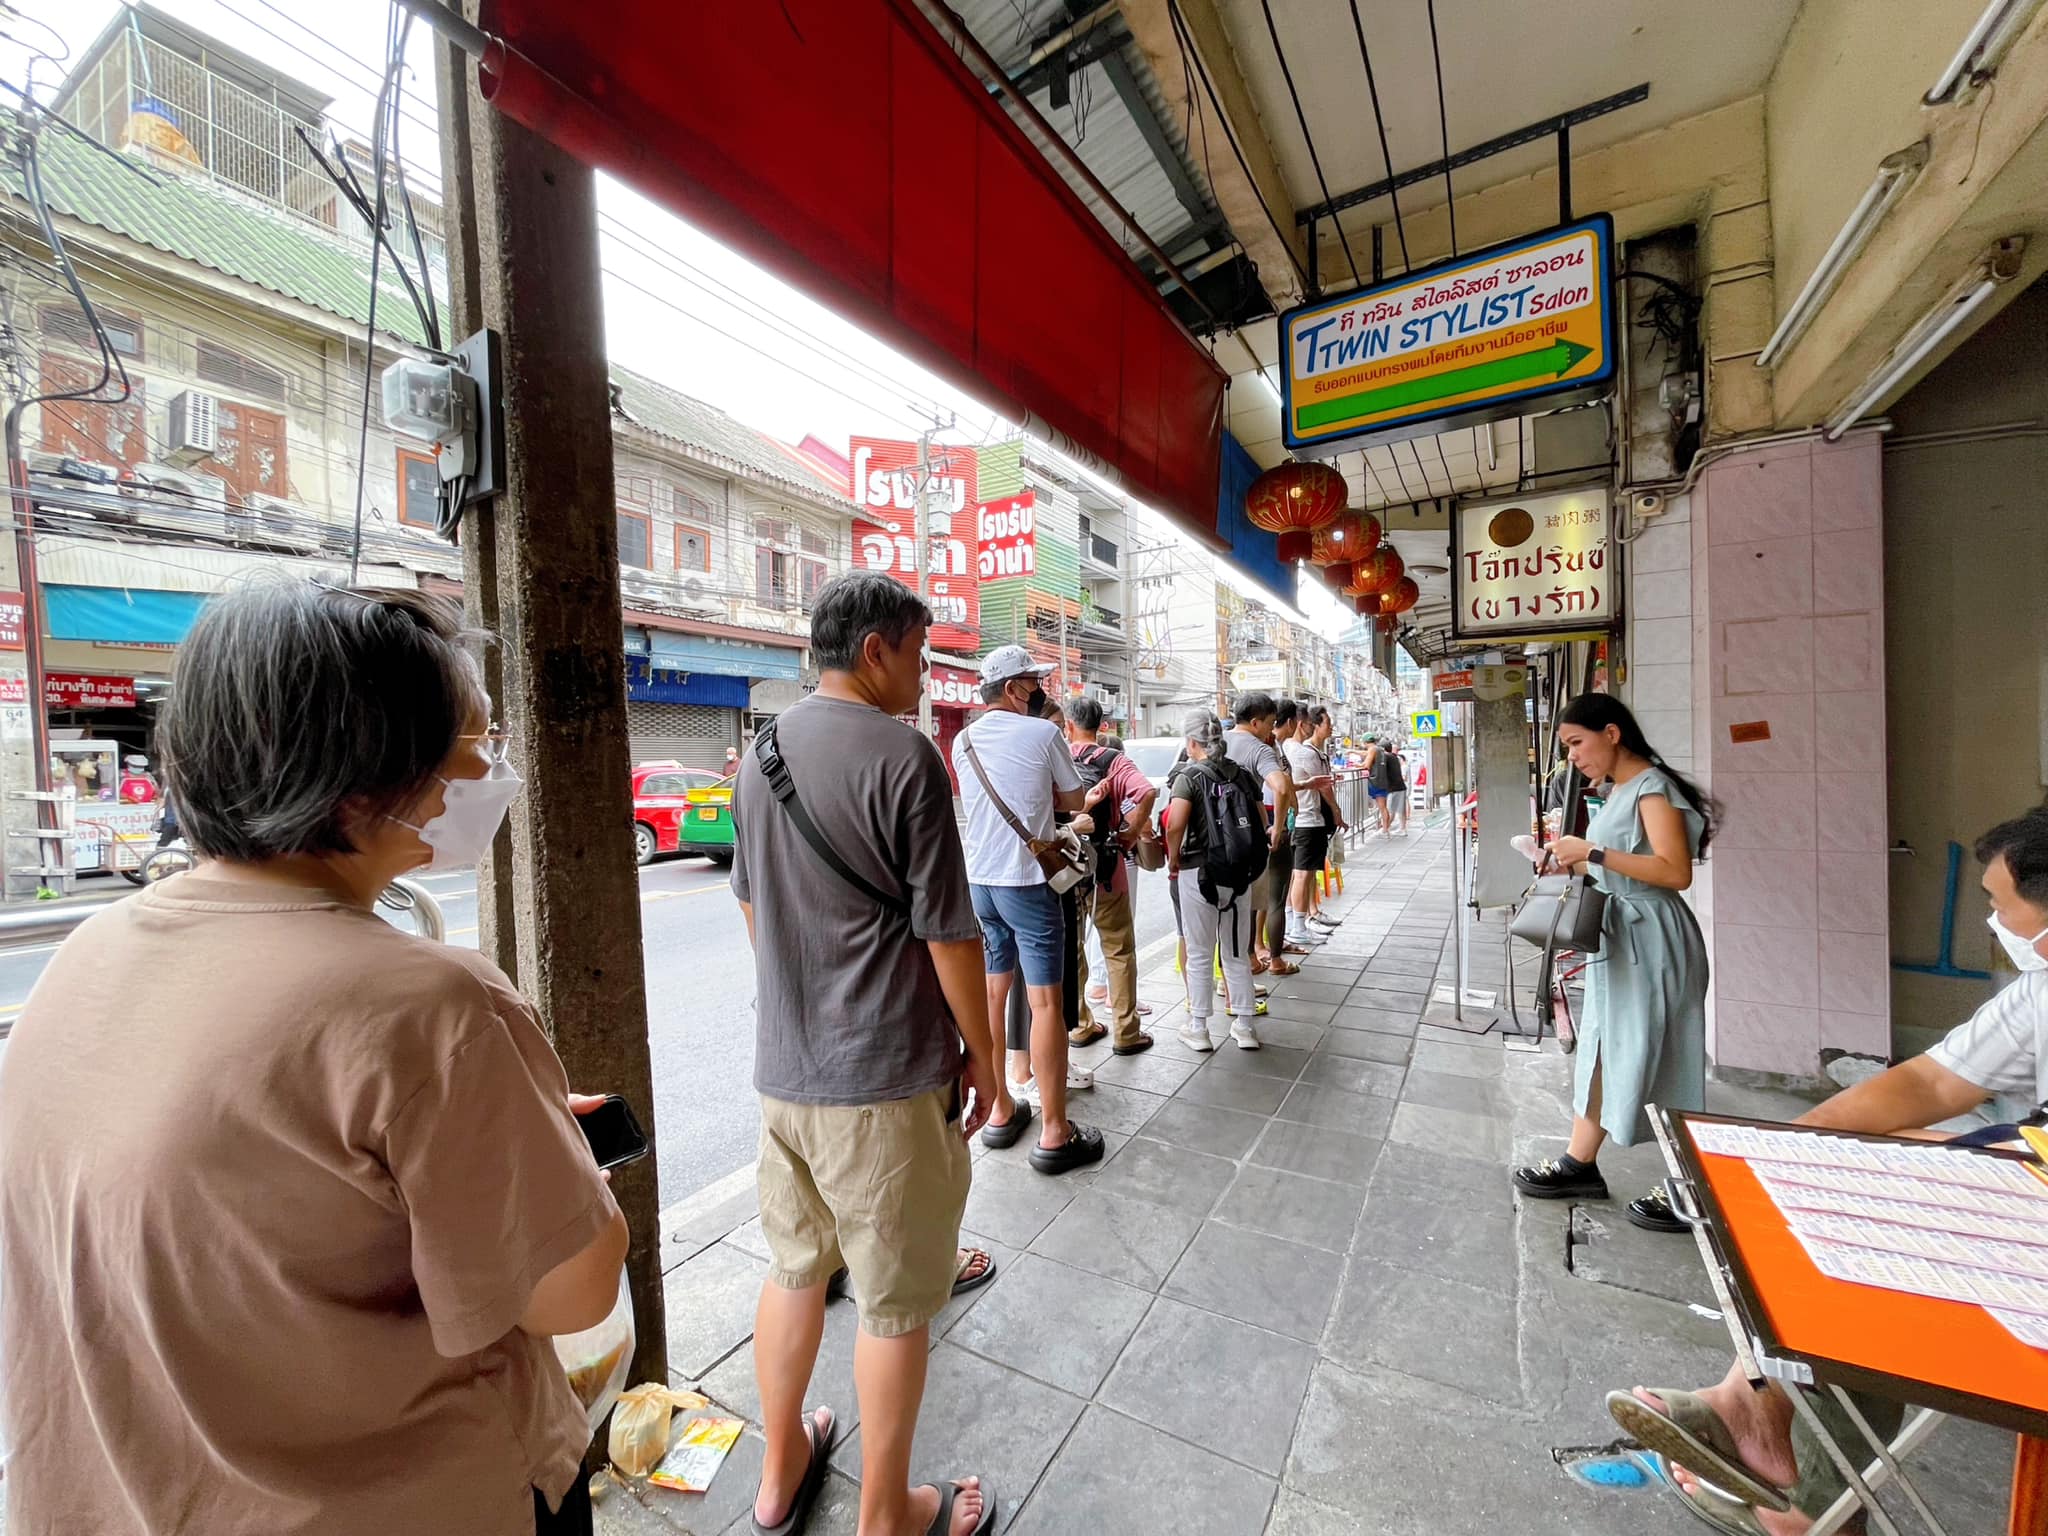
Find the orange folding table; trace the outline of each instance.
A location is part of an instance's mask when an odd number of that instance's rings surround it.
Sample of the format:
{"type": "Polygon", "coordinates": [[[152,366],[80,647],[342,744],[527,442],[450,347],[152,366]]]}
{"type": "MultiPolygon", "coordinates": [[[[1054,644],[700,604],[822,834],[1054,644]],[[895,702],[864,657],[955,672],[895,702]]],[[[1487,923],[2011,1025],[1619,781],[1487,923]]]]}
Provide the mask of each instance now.
{"type": "MultiPolygon", "coordinates": [[[[1876,1497],[1877,1487],[1895,1484],[1935,1532],[1943,1529],[1906,1474],[1901,1458],[1947,1414],[2011,1429],[2018,1437],[2008,1525],[2009,1536],[2048,1536],[2048,1352],[2023,1343],[1981,1307],[1832,1278],[1817,1267],[1746,1160],[1701,1152],[1690,1127],[1712,1123],[1805,1131],[1768,1122],[1655,1108],[1651,1118],[1671,1173],[1670,1199],[1693,1229],[1743,1369],[1752,1380],[1834,1394],[1867,1442],[1874,1461],[1839,1444],[1801,1390],[1789,1390],[1796,1409],[1828,1449],[1849,1486],[1842,1502],[1816,1530],[1833,1530],[1860,1506],[1887,1536],[1899,1536],[1898,1528],[1876,1497]],[[1873,1432],[1847,1393],[1866,1393],[1920,1408],[1890,1444],[1873,1432]]],[[[2026,1160],[2024,1154],[1996,1149],[1952,1149],[1952,1155],[2026,1160]]],[[[2048,1185],[2042,1186],[2042,1214],[2048,1225],[2048,1185]]],[[[1898,1138],[1854,1137],[1881,1144],[1898,1138]]]]}

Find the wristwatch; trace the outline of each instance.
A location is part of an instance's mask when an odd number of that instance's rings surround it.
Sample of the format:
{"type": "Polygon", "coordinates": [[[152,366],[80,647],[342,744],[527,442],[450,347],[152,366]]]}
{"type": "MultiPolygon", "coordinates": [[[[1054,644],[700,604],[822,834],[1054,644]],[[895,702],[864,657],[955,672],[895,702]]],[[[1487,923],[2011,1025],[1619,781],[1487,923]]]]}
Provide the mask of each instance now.
{"type": "Polygon", "coordinates": [[[1596,866],[1605,866],[1607,850],[1597,846],[1590,849],[1587,860],[1589,864],[1596,866]]]}

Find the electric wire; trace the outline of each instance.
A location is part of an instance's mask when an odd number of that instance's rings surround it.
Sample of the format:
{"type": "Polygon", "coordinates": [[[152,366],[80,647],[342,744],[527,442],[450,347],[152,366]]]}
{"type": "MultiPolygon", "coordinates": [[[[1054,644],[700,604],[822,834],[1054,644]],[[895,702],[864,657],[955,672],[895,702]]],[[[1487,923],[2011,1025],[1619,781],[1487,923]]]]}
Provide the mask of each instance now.
{"type": "Polygon", "coordinates": [[[1439,116],[1451,256],[1455,258],[1458,252],[1455,210],[1455,197],[1450,160],[1444,78],[1435,12],[1435,0],[1426,0],[1439,116]]]}
{"type": "Polygon", "coordinates": [[[1203,87],[1212,111],[1223,130],[1244,175],[1281,246],[1298,275],[1305,281],[1307,276],[1306,267],[1294,248],[1291,236],[1281,225],[1252,173],[1241,146],[1222,109],[1213,83],[1197,50],[1177,0],[1168,0],[1168,8],[1178,47],[1185,62],[1190,62],[1203,87]]]}
{"type": "MultiPolygon", "coordinates": [[[[369,282],[369,311],[364,342],[365,356],[358,449],[353,538],[350,562],[350,584],[358,578],[362,547],[366,488],[370,401],[375,379],[376,310],[380,289],[378,277],[385,242],[378,238],[372,246],[369,282]]],[[[372,176],[377,186],[372,231],[381,230],[386,211],[386,189],[383,157],[386,125],[387,97],[380,93],[372,139],[372,176]]],[[[402,69],[404,39],[410,28],[411,12],[406,11],[402,30],[397,21],[401,9],[396,0],[391,0],[387,25],[387,91],[402,69]]]]}
{"type": "MultiPolygon", "coordinates": [[[[1259,0],[1268,32],[1318,184],[1326,206],[1333,201],[1281,41],[1269,0],[1259,0]]],[[[1341,216],[1333,209],[1330,215],[1355,286],[1362,286],[1362,281],[1341,222],[1341,216]]]]}
{"type": "Polygon", "coordinates": [[[1404,272],[1413,269],[1399,203],[1398,189],[1392,186],[1394,176],[1388,138],[1376,83],[1376,79],[1358,7],[1358,0],[1348,0],[1358,46],[1368,85],[1369,97],[1382,154],[1404,272]]]}

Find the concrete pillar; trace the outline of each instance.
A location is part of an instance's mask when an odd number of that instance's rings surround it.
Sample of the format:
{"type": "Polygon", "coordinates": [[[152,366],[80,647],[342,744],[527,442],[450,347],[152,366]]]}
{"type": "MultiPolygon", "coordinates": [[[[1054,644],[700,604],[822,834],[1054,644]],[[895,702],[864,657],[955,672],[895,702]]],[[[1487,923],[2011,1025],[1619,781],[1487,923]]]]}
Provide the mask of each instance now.
{"type": "Polygon", "coordinates": [[[1717,1065],[1799,1075],[1816,1074],[1827,1047],[1885,1057],[1891,1046],[1881,472],[1879,435],[1866,431],[1832,445],[1810,439],[1728,456],[1705,469],[1690,500],[1690,612],[1649,620],[1641,605],[1645,576],[1638,562],[1632,656],[1634,694],[1651,739],[1658,744],[1672,690],[1645,684],[1653,669],[1690,663],[1691,756],[1726,816],[1696,895],[1712,963],[1710,1052],[1717,1065]]]}
{"type": "MultiPolygon", "coordinates": [[[[630,769],[612,454],[593,171],[486,107],[473,90],[473,66],[443,66],[443,138],[449,157],[451,267],[466,311],[503,336],[507,482],[490,516],[465,524],[465,563],[473,612],[496,610],[499,707],[526,790],[510,814],[510,881],[482,904],[499,954],[507,952],[504,920],[509,914],[519,987],[538,1011],[577,1091],[623,1093],[655,1135],[638,886],[631,846],[630,769]]],[[[634,1232],[629,1261],[639,1338],[632,1380],[667,1379],[656,1159],[651,1156],[616,1172],[613,1188],[634,1232]]]]}

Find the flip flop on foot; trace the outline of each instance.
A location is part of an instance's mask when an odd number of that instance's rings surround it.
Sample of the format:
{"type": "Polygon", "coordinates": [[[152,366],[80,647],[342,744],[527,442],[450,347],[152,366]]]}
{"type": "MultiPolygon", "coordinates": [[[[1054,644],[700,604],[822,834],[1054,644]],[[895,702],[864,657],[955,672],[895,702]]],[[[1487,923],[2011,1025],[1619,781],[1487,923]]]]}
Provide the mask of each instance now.
{"type": "Polygon", "coordinates": [[[1786,1493],[1758,1475],[1744,1463],[1732,1432],[1706,1400],[1694,1392],[1653,1387],[1645,1389],[1664,1403],[1662,1411],[1631,1392],[1615,1391],[1608,1393],[1605,1405],[1616,1423],[1643,1446],[1688,1469],[1704,1481],[1749,1504],[1780,1512],[1792,1507],[1786,1493]]]}
{"type": "Polygon", "coordinates": [[[1112,1054],[1118,1056],[1127,1056],[1139,1054],[1151,1049],[1154,1043],[1154,1037],[1147,1031],[1140,1031],[1133,1041],[1112,1045],[1112,1054]]]}
{"type": "Polygon", "coordinates": [[[985,1125],[981,1133],[983,1145],[992,1150],[1005,1150],[1015,1145],[1033,1118],[1033,1110],[1029,1100],[1019,1094],[1013,1097],[1013,1110],[1009,1120],[1000,1124],[992,1122],[985,1125]]]}
{"type": "Polygon", "coordinates": [[[986,1285],[996,1276],[997,1266],[993,1257],[984,1250],[963,1247],[958,1250],[956,1275],[951,1294],[960,1296],[986,1285]]]}
{"type": "Polygon", "coordinates": [[[994,1530],[998,1514],[998,1503],[993,1490],[981,1478],[967,1478],[936,1487],[939,1498],[938,1508],[925,1536],[982,1536],[994,1530]],[[956,1528],[955,1509],[961,1499],[979,1497],[981,1504],[979,1518],[972,1524],[956,1528]]]}
{"type": "Polygon", "coordinates": [[[1093,1043],[1108,1033],[1105,1027],[1098,1023],[1091,1022],[1077,1027],[1068,1035],[1070,1045],[1077,1047],[1084,1047],[1093,1043]]]}
{"type": "Polygon", "coordinates": [[[809,1460],[804,1474],[783,1518],[776,1524],[765,1523],[761,1517],[758,1495],[751,1524],[756,1536],[795,1536],[803,1530],[827,1473],[835,1420],[830,1408],[819,1408],[805,1419],[805,1430],[809,1445],[809,1460]]]}
{"type": "Polygon", "coordinates": [[[1727,1536],[1764,1536],[1764,1529],[1750,1506],[1696,1481],[1690,1488],[1679,1482],[1676,1467],[1664,1456],[1655,1452],[1644,1452],[1652,1465],[1687,1510],[1697,1519],[1727,1536]]]}
{"type": "Polygon", "coordinates": [[[1036,1171],[1053,1177],[1100,1162],[1106,1149],[1101,1131],[1074,1122],[1070,1127],[1069,1139],[1058,1146],[1049,1148],[1041,1145],[1031,1151],[1029,1161],[1036,1171]]]}

